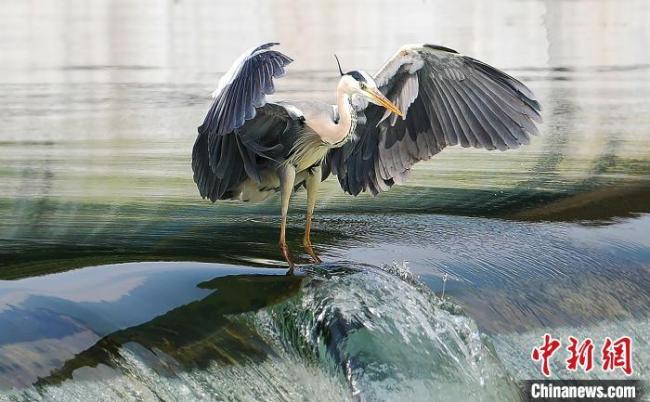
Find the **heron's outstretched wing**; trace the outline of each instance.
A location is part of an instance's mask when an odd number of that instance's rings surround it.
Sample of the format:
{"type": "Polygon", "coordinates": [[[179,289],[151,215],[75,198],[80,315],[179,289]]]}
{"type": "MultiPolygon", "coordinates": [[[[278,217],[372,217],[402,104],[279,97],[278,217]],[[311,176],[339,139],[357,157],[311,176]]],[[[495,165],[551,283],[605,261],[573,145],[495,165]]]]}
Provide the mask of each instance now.
{"type": "Polygon", "coordinates": [[[203,123],[198,129],[198,135],[193,148],[192,163],[194,178],[202,197],[213,200],[233,197],[232,192],[248,177],[259,182],[262,171],[281,151],[279,136],[289,128],[291,118],[284,108],[274,104],[266,103],[265,96],[274,92],[273,78],[283,75],[285,71],[284,67],[293,60],[278,51],[269,49],[277,43],[268,43],[246,52],[236,61],[228,72],[220,79],[218,88],[213,92],[213,101],[203,123]]]}
{"type": "Polygon", "coordinates": [[[211,138],[232,132],[236,128],[241,127],[245,121],[254,118],[257,109],[266,103],[265,96],[274,92],[273,78],[285,75],[285,66],[294,60],[279,52],[269,49],[278,43],[267,43],[244,53],[233,65],[227,73],[220,79],[218,88],[213,92],[213,102],[202,124],[199,128],[199,132],[206,132],[211,138]]]}
{"type": "Polygon", "coordinates": [[[413,165],[418,161],[426,160],[447,146],[459,144],[464,147],[506,150],[528,143],[530,134],[537,134],[535,123],[541,121],[540,106],[531,91],[523,84],[509,75],[475,59],[461,55],[452,49],[431,45],[405,46],[383,66],[375,77],[379,89],[405,113],[404,119],[389,114],[381,107],[371,104],[365,109],[366,123],[357,127],[357,139],[330,151],[325,161],[324,178],[330,171],[336,174],[343,189],[354,196],[365,190],[377,194],[404,180],[413,165]]]}

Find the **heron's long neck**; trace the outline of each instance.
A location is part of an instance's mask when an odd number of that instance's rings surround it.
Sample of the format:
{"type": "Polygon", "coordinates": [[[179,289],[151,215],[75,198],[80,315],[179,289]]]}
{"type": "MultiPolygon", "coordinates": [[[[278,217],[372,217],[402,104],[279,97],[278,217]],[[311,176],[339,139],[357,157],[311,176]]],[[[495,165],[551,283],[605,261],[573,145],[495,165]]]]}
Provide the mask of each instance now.
{"type": "Polygon", "coordinates": [[[340,86],[337,90],[337,102],[339,117],[334,138],[333,139],[332,143],[338,143],[344,140],[354,130],[356,121],[356,113],[353,109],[351,104],[349,95],[340,86]]]}

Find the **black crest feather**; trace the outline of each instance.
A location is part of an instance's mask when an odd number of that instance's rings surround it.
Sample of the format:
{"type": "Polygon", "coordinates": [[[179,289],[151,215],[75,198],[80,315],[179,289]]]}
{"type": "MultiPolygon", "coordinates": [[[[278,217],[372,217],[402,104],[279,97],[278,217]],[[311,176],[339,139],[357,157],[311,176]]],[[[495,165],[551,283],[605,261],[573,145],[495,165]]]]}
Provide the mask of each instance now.
{"type": "Polygon", "coordinates": [[[341,76],[345,75],[344,74],[341,67],[339,59],[335,53],[334,55],[335,59],[336,59],[339,71],[341,76]]]}

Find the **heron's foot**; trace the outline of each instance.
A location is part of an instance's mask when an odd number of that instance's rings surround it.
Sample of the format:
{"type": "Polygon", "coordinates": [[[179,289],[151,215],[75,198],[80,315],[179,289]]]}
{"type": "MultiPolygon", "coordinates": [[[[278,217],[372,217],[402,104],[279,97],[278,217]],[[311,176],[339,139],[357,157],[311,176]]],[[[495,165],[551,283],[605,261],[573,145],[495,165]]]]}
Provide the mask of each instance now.
{"type": "Polygon", "coordinates": [[[289,265],[289,269],[287,273],[288,274],[293,274],[295,264],[292,256],[286,243],[281,241],[279,244],[280,249],[284,258],[288,264],[289,265]]]}
{"type": "Polygon", "coordinates": [[[306,239],[303,242],[304,249],[311,258],[313,262],[317,264],[323,262],[315,252],[312,245],[310,240],[306,239]]]}

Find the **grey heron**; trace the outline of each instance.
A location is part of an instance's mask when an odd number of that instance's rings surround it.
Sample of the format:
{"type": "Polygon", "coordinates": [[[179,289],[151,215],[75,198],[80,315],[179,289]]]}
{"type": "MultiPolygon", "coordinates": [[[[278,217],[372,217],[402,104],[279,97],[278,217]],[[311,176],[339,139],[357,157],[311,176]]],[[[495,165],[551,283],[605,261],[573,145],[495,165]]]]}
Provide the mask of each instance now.
{"type": "Polygon", "coordinates": [[[281,203],[280,249],[292,272],[294,261],[287,245],[285,234],[290,197],[295,190],[305,186],[307,193],[307,210],[303,246],[314,262],[321,262],[312,247],[310,234],[319,183],[331,174],[335,175],[344,191],[355,196],[362,192],[377,194],[403,182],[416,162],[429,159],[447,146],[456,145],[494,150],[507,150],[529,143],[530,136],[538,133],[535,122],[541,122],[540,105],[531,91],[517,79],[487,64],[446,47],[428,44],[403,46],[373,75],[357,70],[343,72],[337,57],[340,76],[336,90],[336,105],[313,101],[267,101],[265,96],[274,92],[273,79],[284,75],[286,66],[294,60],[272,48],[276,43],[268,43],[245,52],[220,80],[207,115],[199,128],[192,155],[193,176],[202,197],[210,200],[235,199],[246,201],[260,200],[279,190],[281,203]]]}

